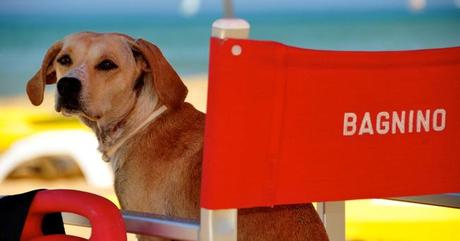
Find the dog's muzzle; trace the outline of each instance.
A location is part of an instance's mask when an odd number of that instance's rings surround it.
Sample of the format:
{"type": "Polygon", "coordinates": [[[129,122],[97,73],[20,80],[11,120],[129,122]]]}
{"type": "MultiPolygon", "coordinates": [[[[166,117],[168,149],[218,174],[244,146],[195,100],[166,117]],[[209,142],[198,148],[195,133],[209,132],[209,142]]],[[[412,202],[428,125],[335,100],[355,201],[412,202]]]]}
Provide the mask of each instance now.
{"type": "Polygon", "coordinates": [[[79,102],[80,97],[81,87],[82,87],[81,82],[79,79],[72,77],[64,77],[59,80],[57,84],[58,100],[58,106],[69,110],[76,110],[80,108],[80,100],[79,102]]]}

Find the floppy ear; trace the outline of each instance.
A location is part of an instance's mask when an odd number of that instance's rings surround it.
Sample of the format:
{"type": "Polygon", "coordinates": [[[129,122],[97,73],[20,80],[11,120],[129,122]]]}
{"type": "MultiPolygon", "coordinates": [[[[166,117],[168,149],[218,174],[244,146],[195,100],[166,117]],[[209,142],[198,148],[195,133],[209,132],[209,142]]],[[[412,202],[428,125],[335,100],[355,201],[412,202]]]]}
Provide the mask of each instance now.
{"type": "Polygon", "coordinates": [[[153,85],[158,95],[161,102],[169,108],[178,108],[183,104],[188,91],[186,87],[176,72],[165,58],[158,47],[151,43],[142,39],[138,39],[135,43],[135,47],[142,55],[146,61],[153,77],[153,85]]]}
{"type": "Polygon", "coordinates": [[[60,41],[51,46],[48,50],[43,60],[41,67],[35,75],[28,81],[26,89],[29,98],[32,104],[37,106],[41,104],[43,100],[44,94],[45,84],[51,84],[56,83],[56,73],[54,69],[49,67],[52,67],[52,63],[59,52],[62,48],[63,43],[60,41]]]}

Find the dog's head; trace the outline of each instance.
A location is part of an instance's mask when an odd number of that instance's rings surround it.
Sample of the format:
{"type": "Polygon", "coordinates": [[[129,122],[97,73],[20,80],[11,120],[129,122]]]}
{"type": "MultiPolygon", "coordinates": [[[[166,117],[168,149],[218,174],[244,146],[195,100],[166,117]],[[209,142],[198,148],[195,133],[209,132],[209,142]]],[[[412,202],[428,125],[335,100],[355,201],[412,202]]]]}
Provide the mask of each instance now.
{"type": "Polygon", "coordinates": [[[173,109],[182,105],[187,94],[187,89],[177,74],[164,57],[158,47],[142,39],[136,40],[126,35],[114,33],[100,33],[84,32],[71,35],[56,43],[47,51],[40,69],[27,84],[27,93],[31,102],[35,105],[40,105],[43,101],[45,85],[57,83],[56,98],[56,110],[66,114],[77,114],[94,121],[104,118],[116,119],[125,114],[134,103],[142,89],[147,87],[153,89],[150,93],[155,94],[154,98],[158,98],[159,103],[173,109]]]}

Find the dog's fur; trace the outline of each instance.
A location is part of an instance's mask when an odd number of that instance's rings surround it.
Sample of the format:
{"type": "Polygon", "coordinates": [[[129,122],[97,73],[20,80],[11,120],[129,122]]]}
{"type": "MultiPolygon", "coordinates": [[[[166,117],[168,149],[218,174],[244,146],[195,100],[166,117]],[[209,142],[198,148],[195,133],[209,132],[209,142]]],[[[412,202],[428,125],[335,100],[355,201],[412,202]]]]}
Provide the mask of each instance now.
{"type": "MultiPolygon", "coordinates": [[[[78,107],[67,105],[65,97],[56,92],[56,110],[66,115],[75,114],[96,133],[102,153],[113,147],[122,138],[131,132],[153,112],[163,105],[167,107],[166,111],[127,141],[110,157],[115,173],[115,190],[123,209],[195,219],[199,218],[199,201],[204,124],[205,115],[184,101],[187,93],[186,87],[155,45],[141,39],[137,40],[125,35],[113,33],[104,34],[85,32],[71,35],[56,43],[49,49],[37,74],[28,82],[27,92],[32,103],[37,106],[42,102],[45,84],[52,84],[64,77],[75,77],[81,82],[81,91],[78,96],[78,107]],[[109,59],[119,67],[109,70],[101,70],[96,67],[103,59],[109,59]],[[59,61],[66,54],[71,60],[70,64],[64,65],[59,61]]],[[[316,212],[311,204],[265,208],[241,209],[238,214],[238,240],[312,240],[317,241],[328,240],[324,228],[316,212]]],[[[141,237],[147,240],[163,240],[165,239],[141,237]]]]}

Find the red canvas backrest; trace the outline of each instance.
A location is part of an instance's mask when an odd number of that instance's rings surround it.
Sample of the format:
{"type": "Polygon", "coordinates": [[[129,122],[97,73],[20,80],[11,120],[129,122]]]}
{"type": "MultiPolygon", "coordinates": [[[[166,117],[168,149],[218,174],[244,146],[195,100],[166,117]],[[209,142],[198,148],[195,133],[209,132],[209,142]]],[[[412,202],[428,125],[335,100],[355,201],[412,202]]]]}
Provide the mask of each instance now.
{"type": "Polygon", "coordinates": [[[211,38],[208,104],[206,124],[201,206],[210,209],[237,208],[306,202],[417,195],[460,191],[460,47],[414,51],[372,52],[319,51],[286,46],[276,42],[211,38]]]}

